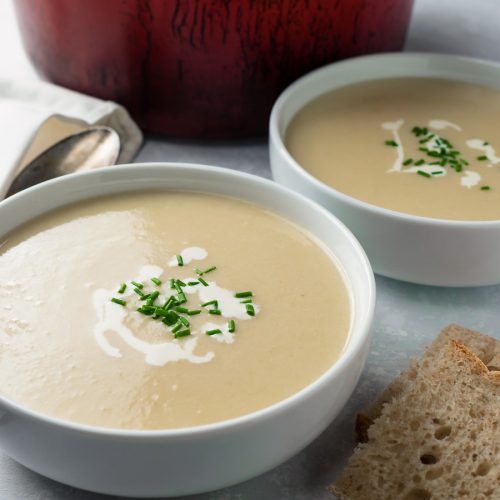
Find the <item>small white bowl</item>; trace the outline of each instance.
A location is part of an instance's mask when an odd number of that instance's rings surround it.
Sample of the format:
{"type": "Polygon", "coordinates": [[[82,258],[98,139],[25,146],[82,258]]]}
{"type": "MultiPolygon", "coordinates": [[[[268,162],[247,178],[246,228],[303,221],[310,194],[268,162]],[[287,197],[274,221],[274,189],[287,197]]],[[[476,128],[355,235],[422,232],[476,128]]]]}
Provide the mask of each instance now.
{"type": "Polygon", "coordinates": [[[273,107],[270,122],[270,157],[273,176],[276,181],[301,193],[320,203],[336,215],[351,229],[365,249],[376,273],[390,277],[419,284],[443,286],[476,286],[500,283],[500,221],[451,221],[410,215],[375,206],[344,194],[328,186],[310,174],[294,160],[284,145],[284,135],[289,124],[298,111],[318,96],[340,87],[369,80],[402,77],[425,77],[455,80],[478,84],[500,89],[500,65],[493,63],[469,58],[432,54],[397,53],[361,57],[329,65],[312,72],[296,81],[283,92],[273,107]]]}
{"type": "Polygon", "coordinates": [[[140,190],[191,190],[226,195],[256,203],[306,228],[334,252],[344,270],[350,288],[354,313],[350,338],[339,360],[325,373],[314,382],[288,399],[251,414],[209,425],[176,430],[140,431],[118,430],[75,424],[38,413],[0,396],[0,445],[14,460],[43,475],[76,487],[107,494],[149,497],[184,495],[213,490],[251,478],[281,463],[299,451],[325,429],[349,398],[362,371],[368,350],[375,297],[374,278],[366,254],[348,229],[326,210],[304,197],[265,179],[231,170],[198,165],[172,164],[139,164],[110,168],[59,178],[28,189],[0,203],[0,237],[24,223],[48,211],[73,202],[107,194],[140,190]]]}

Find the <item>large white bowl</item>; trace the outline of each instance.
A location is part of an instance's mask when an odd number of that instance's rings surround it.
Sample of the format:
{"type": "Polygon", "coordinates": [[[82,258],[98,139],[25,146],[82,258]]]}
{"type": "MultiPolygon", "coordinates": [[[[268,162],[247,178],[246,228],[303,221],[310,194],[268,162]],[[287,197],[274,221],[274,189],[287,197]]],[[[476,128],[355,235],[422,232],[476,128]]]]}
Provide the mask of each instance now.
{"type": "Polygon", "coordinates": [[[289,124],[298,111],[315,98],[331,90],[351,84],[369,80],[399,77],[429,77],[456,80],[488,86],[500,89],[500,65],[480,60],[446,55],[401,53],[367,56],[332,64],[312,72],[296,81],[284,91],[275,104],[270,118],[270,153],[272,173],[276,181],[301,193],[320,203],[331,211],[351,229],[366,251],[376,273],[390,277],[420,284],[444,286],[474,286],[500,283],[500,221],[450,221],[410,215],[378,207],[346,195],[328,186],[310,174],[294,160],[284,145],[284,135],[289,124]]]}
{"type": "Polygon", "coordinates": [[[53,479],[81,488],[109,494],[146,497],[183,495],[216,489],[251,478],[277,465],[301,450],[327,426],[345,404],[356,384],[366,359],[375,299],[374,277],[368,261],[360,245],[349,231],[327,211],[309,200],[268,180],[230,170],[206,166],[178,164],[145,164],[111,168],[60,178],[26,190],[0,203],[0,237],[36,216],[69,203],[111,193],[139,190],[173,189],[216,193],[254,202],[283,216],[306,228],[334,252],[343,267],[351,290],[354,313],[351,335],[340,359],[323,375],[313,383],[293,396],[258,412],[214,424],[178,430],[142,431],[115,430],[75,424],[39,414],[0,396],[0,445],[12,458],[31,469],[53,479]]]}

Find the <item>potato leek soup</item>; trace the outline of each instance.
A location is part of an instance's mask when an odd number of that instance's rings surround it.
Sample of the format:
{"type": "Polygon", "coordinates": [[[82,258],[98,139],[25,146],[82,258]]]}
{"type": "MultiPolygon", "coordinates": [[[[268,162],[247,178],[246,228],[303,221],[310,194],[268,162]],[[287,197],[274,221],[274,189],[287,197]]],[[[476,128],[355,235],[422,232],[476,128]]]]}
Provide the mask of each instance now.
{"type": "Polygon", "coordinates": [[[371,204],[401,212],[434,218],[457,220],[500,220],[500,134],[498,128],[500,112],[500,92],[490,88],[454,81],[420,78],[399,78],[365,82],[340,88],[323,95],[306,105],[293,119],[287,131],[285,141],[287,148],[298,163],[315,177],[341,192],[371,204]]]}
{"type": "Polygon", "coordinates": [[[335,256],[307,231],[261,207],[243,201],[207,194],[159,191],[121,194],[89,200],[51,212],[21,227],[0,240],[0,394],[34,410],[74,422],[126,429],[162,429],[201,425],[247,414],[289,397],[320,377],[340,356],[348,337],[352,318],[350,290],[335,256]]]}

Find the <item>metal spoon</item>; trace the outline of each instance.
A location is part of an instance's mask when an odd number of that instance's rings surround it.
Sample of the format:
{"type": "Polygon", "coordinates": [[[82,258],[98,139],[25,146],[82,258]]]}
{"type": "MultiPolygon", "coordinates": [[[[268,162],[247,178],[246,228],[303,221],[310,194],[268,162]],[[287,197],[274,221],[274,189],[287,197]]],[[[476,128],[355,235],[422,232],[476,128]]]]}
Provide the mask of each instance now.
{"type": "Polygon", "coordinates": [[[120,150],[120,137],[113,129],[103,126],[94,126],[70,136],[58,142],[31,161],[14,179],[6,195],[8,197],[22,190],[44,181],[61,176],[76,172],[114,165],[118,158],[120,150]]]}

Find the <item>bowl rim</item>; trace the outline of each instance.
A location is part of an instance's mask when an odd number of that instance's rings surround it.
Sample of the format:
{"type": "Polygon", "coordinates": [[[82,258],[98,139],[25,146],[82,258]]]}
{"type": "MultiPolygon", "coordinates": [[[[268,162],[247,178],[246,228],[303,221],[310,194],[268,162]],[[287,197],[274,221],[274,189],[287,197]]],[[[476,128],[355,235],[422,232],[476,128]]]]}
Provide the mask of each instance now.
{"type": "MultiPolygon", "coordinates": [[[[292,170],[311,184],[324,195],[338,199],[352,208],[360,208],[376,215],[395,219],[402,222],[417,224],[425,224],[438,227],[462,227],[475,230],[482,228],[495,228],[500,227],[500,220],[462,220],[434,218],[406,213],[378,206],[346,194],[330,186],[311,174],[295,160],[286,147],[282,135],[279,130],[279,121],[284,107],[294,98],[294,94],[315,82],[328,77],[338,69],[354,67],[375,61],[390,62],[393,66],[399,61],[415,61],[419,60],[444,61],[452,61],[482,68],[486,67],[497,71],[500,80],[500,63],[478,58],[436,53],[412,52],[407,53],[399,52],[387,52],[356,57],[328,64],[312,71],[299,78],[285,89],[280,95],[274,104],[270,115],[269,134],[269,148],[274,148],[292,170]]],[[[299,110],[316,98],[328,92],[327,90],[311,97],[299,110]]],[[[386,77],[380,76],[375,79],[410,77],[409,75],[391,75],[386,77]]],[[[330,89],[331,90],[370,80],[364,79],[330,89]]],[[[422,75],[415,72],[414,78],[422,77],[433,78],[433,75],[422,75]]],[[[444,79],[462,81],[457,77],[448,76],[444,79]]],[[[434,78],[439,78],[437,70],[434,78]]],[[[500,82],[497,90],[500,90],[500,82]]]]}
{"type": "MultiPolygon", "coordinates": [[[[319,204],[303,195],[266,178],[232,169],[202,164],[175,162],[142,162],[144,163],[125,164],[72,174],[46,181],[15,194],[4,200],[0,200],[0,215],[4,206],[14,205],[26,197],[36,199],[55,186],[83,182],[87,179],[97,178],[107,173],[119,175],[123,172],[136,172],[138,178],[147,178],[150,172],[163,173],[170,167],[176,168],[189,172],[208,172],[212,175],[228,176],[274,190],[276,196],[287,196],[299,202],[308,205],[308,209],[327,220],[327,224],[334,224],[357,255],[361,269],[361,274],[366,276],[366,309],[354,336],[352,328],[345,347],[339,357],[328,369],[312,382],[297,392],[286,398],[256,411],[229,419],[202,425],[178,428],[146,430],[138,429],[123,429],[78,423],[56,417],[31,409],[0,394],[0,405],[21,416],[62,430],[100,437],[111,437],[137,441],[164,438],[187,438],[210,434],[220,434],[235,428],[251,426],[267,419],[289,407],[297,405],[316,393],[333,379],[362,352],[365,341],[371,338],[375,304],[376,288],[374,274],[368,258],[362,246],[349,229],[335,216],[319,204]]],[[[135,188],[116,191],[124,193],[151,189],[155,188],[135,188]]],[[[80,199],[85,200],[107,195],[103,194],[91,194],[80,199]]],[[[53,209],[63,207],[69,203],[58,203],[53,209]]],[[[215,191],[200,190],[200,192],[219,194],[215,191]]],[[[28,221],[41,214],[37,213],[30,216],[28,221]]],[[[302,227],[290,217],[282,216],[302,227]]],[[[108,184],[113,185],[117,179],[108,184]]],[[[94,181],[93,186],[100,183],[94,181]]],[[[325,246],[331,250],[329,246],[322,242],[325,246]]]]}

